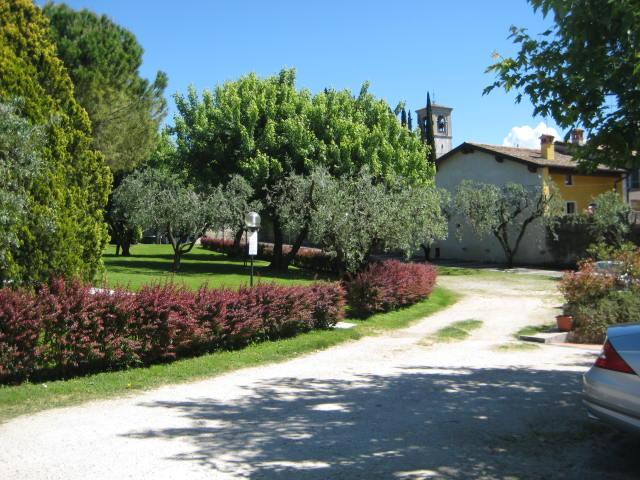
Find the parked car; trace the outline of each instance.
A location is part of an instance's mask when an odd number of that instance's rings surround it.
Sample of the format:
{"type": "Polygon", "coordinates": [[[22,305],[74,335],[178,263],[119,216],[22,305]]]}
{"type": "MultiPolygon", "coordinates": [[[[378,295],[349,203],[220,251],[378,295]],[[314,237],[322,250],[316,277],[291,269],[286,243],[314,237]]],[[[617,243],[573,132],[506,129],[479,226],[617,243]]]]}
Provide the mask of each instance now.
{"type": "Polygon", "coordinates": [[[584,402],[587,407],[590,416],[616,427],[640,434],[640,322],[609,327],[606,340],[601,353],[593,366],[583,377],[584,402]]]}

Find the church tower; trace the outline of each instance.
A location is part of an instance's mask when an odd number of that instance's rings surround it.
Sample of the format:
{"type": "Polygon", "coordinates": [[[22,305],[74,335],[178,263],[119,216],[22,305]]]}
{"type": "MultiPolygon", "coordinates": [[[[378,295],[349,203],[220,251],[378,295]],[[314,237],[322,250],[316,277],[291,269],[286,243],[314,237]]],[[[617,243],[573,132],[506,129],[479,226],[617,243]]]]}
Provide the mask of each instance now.
{"type": "MultiPolygon", "coordinates": [[[[432,121],[434,126],[434,134],[436,149],[436,157],[438,158],[452,150],[453,146],[452,131],[452,108],[434,103],[432,103],[432,113],[433,117],[432,121]]],[[[426,122],[426,107],[416,111],[418,118],[418,124],[422,127],[426,122]]]]}

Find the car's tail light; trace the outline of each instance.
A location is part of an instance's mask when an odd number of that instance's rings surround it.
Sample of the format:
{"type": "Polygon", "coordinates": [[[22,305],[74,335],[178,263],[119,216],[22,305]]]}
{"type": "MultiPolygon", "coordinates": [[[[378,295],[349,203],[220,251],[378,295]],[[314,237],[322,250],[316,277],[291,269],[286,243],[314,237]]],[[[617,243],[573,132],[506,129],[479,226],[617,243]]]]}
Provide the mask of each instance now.
{"type": "Polygon", "coordinates": [[[595,363],[597,367],[624,373],[634,374],[634,371],[617,352],[608,339],[604,345],[601,353],[595,363]]]}

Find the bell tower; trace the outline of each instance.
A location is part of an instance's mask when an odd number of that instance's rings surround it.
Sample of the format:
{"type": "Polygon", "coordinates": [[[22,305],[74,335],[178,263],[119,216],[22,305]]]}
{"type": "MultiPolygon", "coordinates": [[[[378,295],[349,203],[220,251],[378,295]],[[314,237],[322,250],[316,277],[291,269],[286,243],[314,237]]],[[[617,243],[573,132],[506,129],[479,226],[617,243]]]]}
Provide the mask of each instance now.
{"type": "MultiPolygon", "coordinates": [[[[453,146],[452,127],[452,108],[434,103],[432,103],[432,122],[434,130],[434,136],[436,148],[436,159],[452,150],[453,146]]],[[[426,107],[416,111],[419,125],[424,125],[426,114],[426,107]]]]}

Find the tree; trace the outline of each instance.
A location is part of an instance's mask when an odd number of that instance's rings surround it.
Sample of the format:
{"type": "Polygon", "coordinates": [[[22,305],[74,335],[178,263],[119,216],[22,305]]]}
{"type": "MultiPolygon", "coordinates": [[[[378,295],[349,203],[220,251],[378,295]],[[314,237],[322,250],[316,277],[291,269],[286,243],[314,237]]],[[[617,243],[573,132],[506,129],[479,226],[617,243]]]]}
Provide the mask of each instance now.
{"type": "Polygon", "coordinates": [[[0,286],[12,280],[17,273],[14,259],[20,244],[19,235],[21,226],[27,223],[29,196],[29,192],[41,169],[41,158],[44,142],[43,128],[32,126],[28,121],[15,113],[15,105],[0,104],[0,232],[0,286]]]}
{"type": "MultiPolygon", "coordinates": [[[[193,88],[186,96],[176,95],[177,114],[172,133],[176,135],[177,157],[184,168],[191,173],[192,181],[212,185],[220,184],[233,174],[240,174],[250,182],[259,198],[265,202],[266,213],[272,221],[274,232],[274,256],[272,267],[285,270],[295,251],[283,256],[283,220],[276,210],[271,197],[277,184],[291,175],[309,175],[315,166],[325,166],[331,175],[356,175],[364,165],[368,166],[375,179],[382,182],[393,176],[401,176],[409,183],[427,183],[433,180],[434,168],[426,161],[426,148],[416,134],[404,128],[386,102],[377,99],[368,92],[368,84],[363,85],[358,97],[348,91],[326,90],[312,97],[309,91],[296,89],[294,70],[282,70],[278,75],[262,79],[253,74],[219,86],[214,92],[204,91],[201,98],[193,88]]],[[[300,231],[294,233],[294,246],[303,243],[307,230],[302,225],[300,231]]]]}
{"type": "Polygon", "coordinates": [[[428,147],[428,158],[429,162],[435,165],[436,159],[436,149],[434,132],[433,119],[433,115],[432,106],[429,93],[427,95],[426,116],[424,126],[424,140],[428,147]]]}
{"type": "Polygon", "coordinates": [[[535,11],[541,11],[545,16],[553,15],[554,25],[537,37],[533,37],[523,28],[511,27],[511,39],[520,49],[516,56],[504,58],[497,54],[498,61],[489,67],[488,71],[497,74],[497,80],[484,90],[485,95],[498,87],[517,90],[516,102],[520,102],[524,94],[532,101],[535,115],[551,116],[562,129],[580,126],[586,129],[589,140],[583,147],[574,147],[574,153],[586,167],[594,168],[599,164],[621,167],[640,166],[640,136],[638,132],[640,117],[640,6],[636,0],[601,1],[581,0],[529,0],[535,11]]]}
{"type": "Polygon", "coordinates": [[[222,229],[226,226],[239,224],[238,217],[244,218],[252,191],[246,182],[239,178],[232,178],[228,187],[219,186],[207,194],[197,193],[195,189],[178,176],[164,170],[146,169],[127,176],[113,194],[114,211],[124,213],[120,220],[131,225],[138,225],[145,229],[152,229],[165,232],[174,252],[172,270],[178,272],[182,256],[191,251],[198,239],[210,228],[222,229]]]}
{"type": "Polygon", "coordinates": [[[521,184],[509,183],[504,186],[483,183],[470,180],[464,180],[459,184],[455,198],[455,206],[457,213],[463,217],[469,227],[480,237],[491,234],[495,237],[504,251],[508,267],[512,267],[521,242],[528,228],[535,220],[543,218],[550,220],[555,217],[560,209],[559,204],[559,197],[555,190],[547,188],[535,188],[527,187],[521,184]]]}
{"type": "Polygon", "coordinates": [[[595,208],[592,214],[588,214],[587,230],[589,235],[595,243],[601,243],[616,248],[620,248],[628,239],[632,224],[631,219],[631,207],[623,200],[618,192],[612,190],[600,194],[593,199],[595,208]]]}
{"type": "Polygon", "coordinates": [[[64,63],[74,83],[76,98],[88,113],[92,124],[93,146],[102,153],[114,174],[131,171],[148,159],[158,140],[158,129],[166,113],[166,101],[163,96],[167,83],[166,73],[158,72],[153,83],[141,77],[139,71],[142,61],[143,50],[131,32],[116,24],[105,15],[100,16],[86,9],[76,11],[64,4],[47,3],[42,10],[49,19],[58,54],[64,63]]]}
{"type": "Polygon", "coordinates": [[[107,237],[103,216],[111,181],[111,175],[100,154],[91,148],[90,123],[87,114],[74,98],[72,82],[63,64],[56,56],[55,45],[51,42],[47,19],[30,0],[9,0],[0,2],[0,102],[10,102],[15,98],[20,98],[16,113],[25,118],[33,125],[42,125],[44,132],[44,149],[42,153],[40,174],[29,187],[26,208],[29,214],[19,229],[20,245],[11,259],[10,269],[14,282],[36,282],[48,280],[51,275],[80,276],[86,279],[92,279],[100,265],[101,256],[107,237]]]}
{"type": "Polygon", "coordinates": [[[345,175],[337,178],[329,174],[326,169],[315,169],[310,176],[294,175],[286,179],[280,187],[282,194],[276,196],[276,210],[284,221],[283,230],[296,232],[307,227],[311,239],[333,255],[342,271],[357,272],[367,262],[374,248],[379,247],[386,251],[400,250],[408,257],[427,239],[445,238],[446,234],[446,219],[441,215],[440,196],[433,185],[406,185],[399,183],[388,185],[375,181],[373,176],[365,169],[357,176],[345,175]]]}

